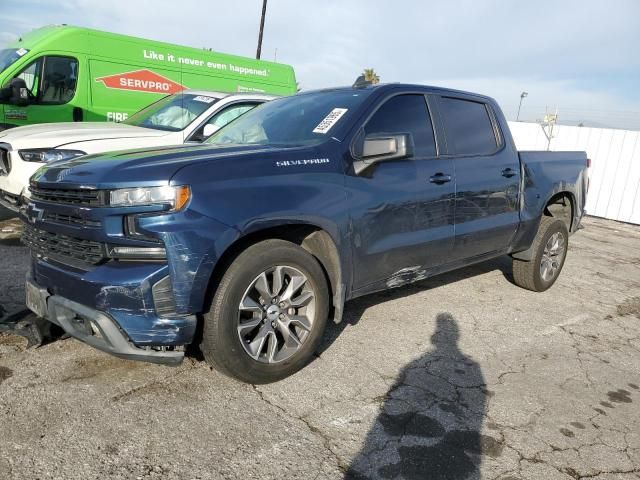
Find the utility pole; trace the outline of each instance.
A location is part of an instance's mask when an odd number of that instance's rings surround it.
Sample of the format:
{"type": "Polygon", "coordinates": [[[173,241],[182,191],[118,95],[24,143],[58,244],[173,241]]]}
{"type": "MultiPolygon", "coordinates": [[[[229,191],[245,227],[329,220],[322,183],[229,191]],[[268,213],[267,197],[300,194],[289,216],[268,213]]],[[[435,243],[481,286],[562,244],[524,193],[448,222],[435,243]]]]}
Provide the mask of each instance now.
{"type": "Polygon", "coordinates": [[[261,17],[258,42],[256,57],[259,60],[261,57],[261,53],[263,34],[264,26],[266,11],[267,4],[267,0],[263,0],[262,12],[261,17]]]}
{"type": "Polygon", "coordinates": [[[517,114],[516,121],[519,121],[519,117],[522,104],[523,100],[528,94],[527,92],[522,92],[520,96],[520,100],[517,114]]]}

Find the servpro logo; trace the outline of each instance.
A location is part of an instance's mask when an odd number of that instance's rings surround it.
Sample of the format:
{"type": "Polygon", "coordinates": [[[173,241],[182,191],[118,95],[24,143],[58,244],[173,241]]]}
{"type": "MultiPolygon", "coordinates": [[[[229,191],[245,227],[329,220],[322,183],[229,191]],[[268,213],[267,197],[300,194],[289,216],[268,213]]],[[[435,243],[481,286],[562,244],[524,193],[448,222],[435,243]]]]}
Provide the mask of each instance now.
{"type": "Polygon", "coordinates": [[[106,88],[165,94],[173,94],[184,90],[186,87],[154,72],[146,69],[134,71],[96,78],[95,81],[102,81],[106,88]]]}

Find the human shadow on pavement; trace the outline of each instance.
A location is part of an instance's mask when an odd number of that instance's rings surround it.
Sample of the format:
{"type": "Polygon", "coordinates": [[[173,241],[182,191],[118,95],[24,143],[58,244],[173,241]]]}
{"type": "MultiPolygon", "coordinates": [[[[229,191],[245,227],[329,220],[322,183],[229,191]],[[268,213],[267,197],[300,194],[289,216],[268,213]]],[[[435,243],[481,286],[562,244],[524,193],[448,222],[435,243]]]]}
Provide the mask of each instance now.
{"type": "Polygon", "coordinates": [[[496,457],[501,455],[503,446],[500,440],[481,433],[488,392],[480,365],[458,348],[459,330],[455,319],[448,313],[439,313],[436,319],[436,328],[431,338],[433,349],[405,367],[385,397],[381,412],[369,432],[361,450],[353,460],[345,475],[346,479],[391,478],[448,480],[479,479],[482,460],[486,456],[496,457]]]}

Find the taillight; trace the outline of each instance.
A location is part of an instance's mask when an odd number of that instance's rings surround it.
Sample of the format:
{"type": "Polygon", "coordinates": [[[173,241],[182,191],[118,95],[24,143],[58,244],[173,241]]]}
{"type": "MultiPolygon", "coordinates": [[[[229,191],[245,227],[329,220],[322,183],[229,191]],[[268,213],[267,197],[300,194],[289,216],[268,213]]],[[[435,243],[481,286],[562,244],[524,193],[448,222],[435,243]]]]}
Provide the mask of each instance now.
{"type": "Polygon", "coordinates": [[[586,164],[587,168],[591,168],[591,159],[589,158],[586,159],[586,164]]]}

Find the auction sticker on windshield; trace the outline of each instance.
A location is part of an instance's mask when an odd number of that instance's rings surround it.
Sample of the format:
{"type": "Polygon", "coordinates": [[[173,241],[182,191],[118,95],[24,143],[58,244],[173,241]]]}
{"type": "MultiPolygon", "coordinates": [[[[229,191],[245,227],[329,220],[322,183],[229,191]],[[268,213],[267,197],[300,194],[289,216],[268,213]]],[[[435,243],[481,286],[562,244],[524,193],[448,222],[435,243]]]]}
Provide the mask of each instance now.
{"type": "Polygon", "coordinates": [[[209,104],[215,101],[216,99],[217,98],[206,96],[202,96],[200,95],[193,98],[194,101],[196,101],[205,103],[209,104]]]}
{"type": "Polygon", "coordinates": [[[334,108],[315,128],[312,133],[317,133],[326,134],[338,121],[348,110],[344,108],[334,108]]]}

